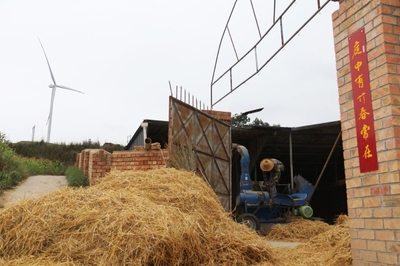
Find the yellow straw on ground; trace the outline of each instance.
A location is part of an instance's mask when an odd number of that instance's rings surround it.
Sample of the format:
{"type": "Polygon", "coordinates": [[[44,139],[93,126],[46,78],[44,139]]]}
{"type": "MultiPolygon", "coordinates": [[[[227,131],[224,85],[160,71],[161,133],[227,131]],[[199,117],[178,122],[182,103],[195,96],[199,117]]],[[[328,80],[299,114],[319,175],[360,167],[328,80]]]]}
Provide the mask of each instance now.
{"type": "Polygon", "coordinates": [[[254,265],[260,263],[275,264],[275,259],[271,252],[271,248],[255,233],[246,227],[235,222],[222,208],[215,194],[203,180],[191,173],[170,168],[148,171],[122,172],[112,172],[100,183],[92,187],[77,189],[67,188],[35,199],[25,200],[0,211],[0,257],[7,265],[19,265],[30,264],[34,260],[55,265],[254,265]]]}

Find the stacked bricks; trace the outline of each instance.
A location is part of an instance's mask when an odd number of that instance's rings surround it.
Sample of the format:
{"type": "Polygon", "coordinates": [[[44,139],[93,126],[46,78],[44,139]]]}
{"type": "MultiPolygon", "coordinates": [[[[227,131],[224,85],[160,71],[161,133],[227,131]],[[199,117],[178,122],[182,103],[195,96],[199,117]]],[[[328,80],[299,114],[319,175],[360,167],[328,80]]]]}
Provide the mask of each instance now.
{"type": "Polygon", "coordinates": [[[158,150],[142,150],[138,151],[134,150],[128,151],[114,151],[112,154],[102,149],[86,149],[77,155],[76,164],[90,181],[90,185],[94,185],[112,169],[124,171],[125,170],[145,170],[161,168],[166,166],[166,162],[168,159],[168,154],[167,150],[160,149],[158,150]]]}
{"type": "Polygon", "coordinates": [[[90,150],[88,149],[86,149],[81,152],[82,153],[77,154],[76,159],[76,165],[81,169],[85,176],[88,176],[89,174],[89,156],[90,150]]]}
{"type": "Polygon", "coordinates": [[[155,169],[165,167],[166,163],[167,155],[167,150],[147,150],[139,151],[135,150],[125,151],[117,151],[113,152],[112,156],[112,160],[111,167],[117,170],[144,170],[155,169]]]}
{"type": "Polygon", "coordinates": [[[82,153],[80,153],[76,155],[76,159],[75,164],[79,169],[83,169],[83,162],[82,157],[83,159],[82,153]]]}
{"type": "Polygon", "coordinates": [[[220,120],[226,123],[229,123],[231,120],[231,112],[218,111],[212,110],[203,110],[201,111],[211,116],[216,119],[220,120]]]}
{"type": "Polygon", "coordinates": [[[93,150],[89,150],[88,169],[89,167],[88,176],[90,184],[91,185],[93,185],[99,182],[101,178],[105,176],[110,170],[111,160],[111,154],[108,152],[104,150],[100,149],[91,149],[93,150]]]}
{"type": "Polygon", "coordinates": [[[399,163],[400,155],[400,0],[340,0],[339,10],[332,14],[333,24],[341,117],[347,193],[353,265],[400,265],[400,167],[399,163]],[[365,29],[372,101],[379,170],[367,173],[360,173],[358,157],[357,137],[352,90],[352,84],[350,71],[348,37],[363,26],[365,29]]]}

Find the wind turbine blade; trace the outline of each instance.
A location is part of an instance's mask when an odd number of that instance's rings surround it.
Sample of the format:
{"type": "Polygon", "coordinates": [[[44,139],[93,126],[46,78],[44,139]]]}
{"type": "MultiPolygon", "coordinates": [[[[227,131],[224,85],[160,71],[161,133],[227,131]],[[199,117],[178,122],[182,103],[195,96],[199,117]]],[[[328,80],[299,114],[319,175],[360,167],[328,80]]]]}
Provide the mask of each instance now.
{"type": "Polygon", "coordinates": [[[63,89],[64,89],[73,91],[84,94],[84,93],[78,90],[73,89],[62,85],[57,85],[55,86],[63,89]]]}
{"type": "Polygon", "coordinates": [[[43,51],[48,65],[52,80],[53,80],[54,85],[56,85],[56,82],[54,77],[50,66],[49,61],[46,54],[43,46],[39,38],[38,39],[39,41],[43,51]]]}

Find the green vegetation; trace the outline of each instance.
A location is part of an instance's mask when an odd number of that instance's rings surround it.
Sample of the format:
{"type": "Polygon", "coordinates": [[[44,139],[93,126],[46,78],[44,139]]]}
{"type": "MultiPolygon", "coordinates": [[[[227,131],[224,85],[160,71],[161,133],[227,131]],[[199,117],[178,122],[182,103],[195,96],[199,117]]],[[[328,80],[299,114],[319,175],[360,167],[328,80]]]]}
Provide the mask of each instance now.
{"type": "Polygon", "coordinates": [[[48,160],[61,162],[65,167],[67,167],[75,164],[76,160],[76,156],[84,149],[103,149],[111,153],[117,150],[123,150],[124,146],[107,143],[102,146],[97,142],[85,141],[82,143],[73,143],[67,144],[63,143],[59,144],[47,143],[43,141],[38,142],[24,141],[13,144],[8,145],[19,155],[29,158],[47,159],[48,160]]]}
{"type": "Polygon", "coordinates": [[[45,159],[40,159],[21,157],[22,162],[26,169],[27,169],[29,176],[36,175],[44,174],[49,175],[64,175],[66,167],[61,163],[56,161],[52,161],[45,159]]]}
{"type": "Polygon", "coordinates": [[[71,166],[69,167],[68,167],[65,173],[68,183],[69,186],[76,187],[84,187],[89,186],[89,180],[80,169],[76,166],[71,166]]]}
{"type": "Polygon", "coordinates": [[[20,160],[13,151],[9,149],[7,140],[5,139],[5,135],[2,133],[0,133],[0,190],[13,186],[27,176],[27,172],[20,160]]]}
{"type": "Polygon", "coordinates": [[[5,134],[0,132],[0,194],[4,189],[8,189],[16,185],[21,181],[27,177],[33,175],[43,174],[60,175],[64,174],[66,167],[61,164],[60,162],[56,162],[44,159],[27,158],[18,155],[14,150],[10,148],[10,143],[6,139],[5,134]]]}
{"type": "Polygon", "coordinates": [[[232,116],[231,119],[230,123],[232,127],[244,127],[249,126],[250,118],[246,115],[245,115],[236,114],[232,116]]]}
{"type": "MultiPolygon", "coordinates": [[[[230,123],[232,127],[242,127],[261,126],[270,126],[270,124],[266,122],[264,122],[260,119],[259,118],[255,118],[252,122],[250,122],[250,118],[246,115],[236,114],[232,116],[231,119],[230,123]]],[[[281,125],[277,124],[272,125],[278,127],[281,125]]]]}
{"type": "Polygon", "coordinates": [[[83,149],[103,149],[109,152],[117,150],[123,150],[124,146],[107,143],[102,146],[97,142],[86,141],[81,144],[75,143],[67,144],[63,143],[59,144],[45,143],[44,141],[36,142],[32,142],[26,141],[13,144],[8,141],[5,134],[0,131],[0,195],[3,190],[11,188],[16,185],[24,179],[30,176],[37,175],[66,175],[70,186],[88,186],[88,181],[78,167],[73,167],[76,161],[76,157],[83,149]]]}

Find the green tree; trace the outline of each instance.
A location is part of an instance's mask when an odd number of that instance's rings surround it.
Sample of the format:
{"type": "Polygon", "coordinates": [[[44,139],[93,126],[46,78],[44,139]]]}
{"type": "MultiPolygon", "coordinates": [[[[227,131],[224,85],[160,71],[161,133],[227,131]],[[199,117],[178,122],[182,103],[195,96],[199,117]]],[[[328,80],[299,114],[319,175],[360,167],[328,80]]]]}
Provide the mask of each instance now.
{"type": "Polygon", "coordinates": [[[247,127],[249,126],[250,118],[246,115],[236,114],[232,116],[231,119],[230,123],[232,127],[247,127]]]}
{"type": "MultiPolygon", "coordinates": [[[[262,119],[256,118],[251,122],[250,123],[251,119],[246,115],[236,114],[233,117],[232,115],[231,121],[230,123],[232,127],[240,127],[245,128],[243,127],[260,126],[269,126],[271,125],[267,122],[264,122],[262,119]]],[[[279,124],[275,124],[272,126],[280,127],[280,125],[279,124]]]]}
{"type": "Polygon", "coordinates": [[[270,126],[269,123],[265,122],[264,122],[260,119],[259,118],[255,118],[251,124],[257,126],[270,126]]]}

